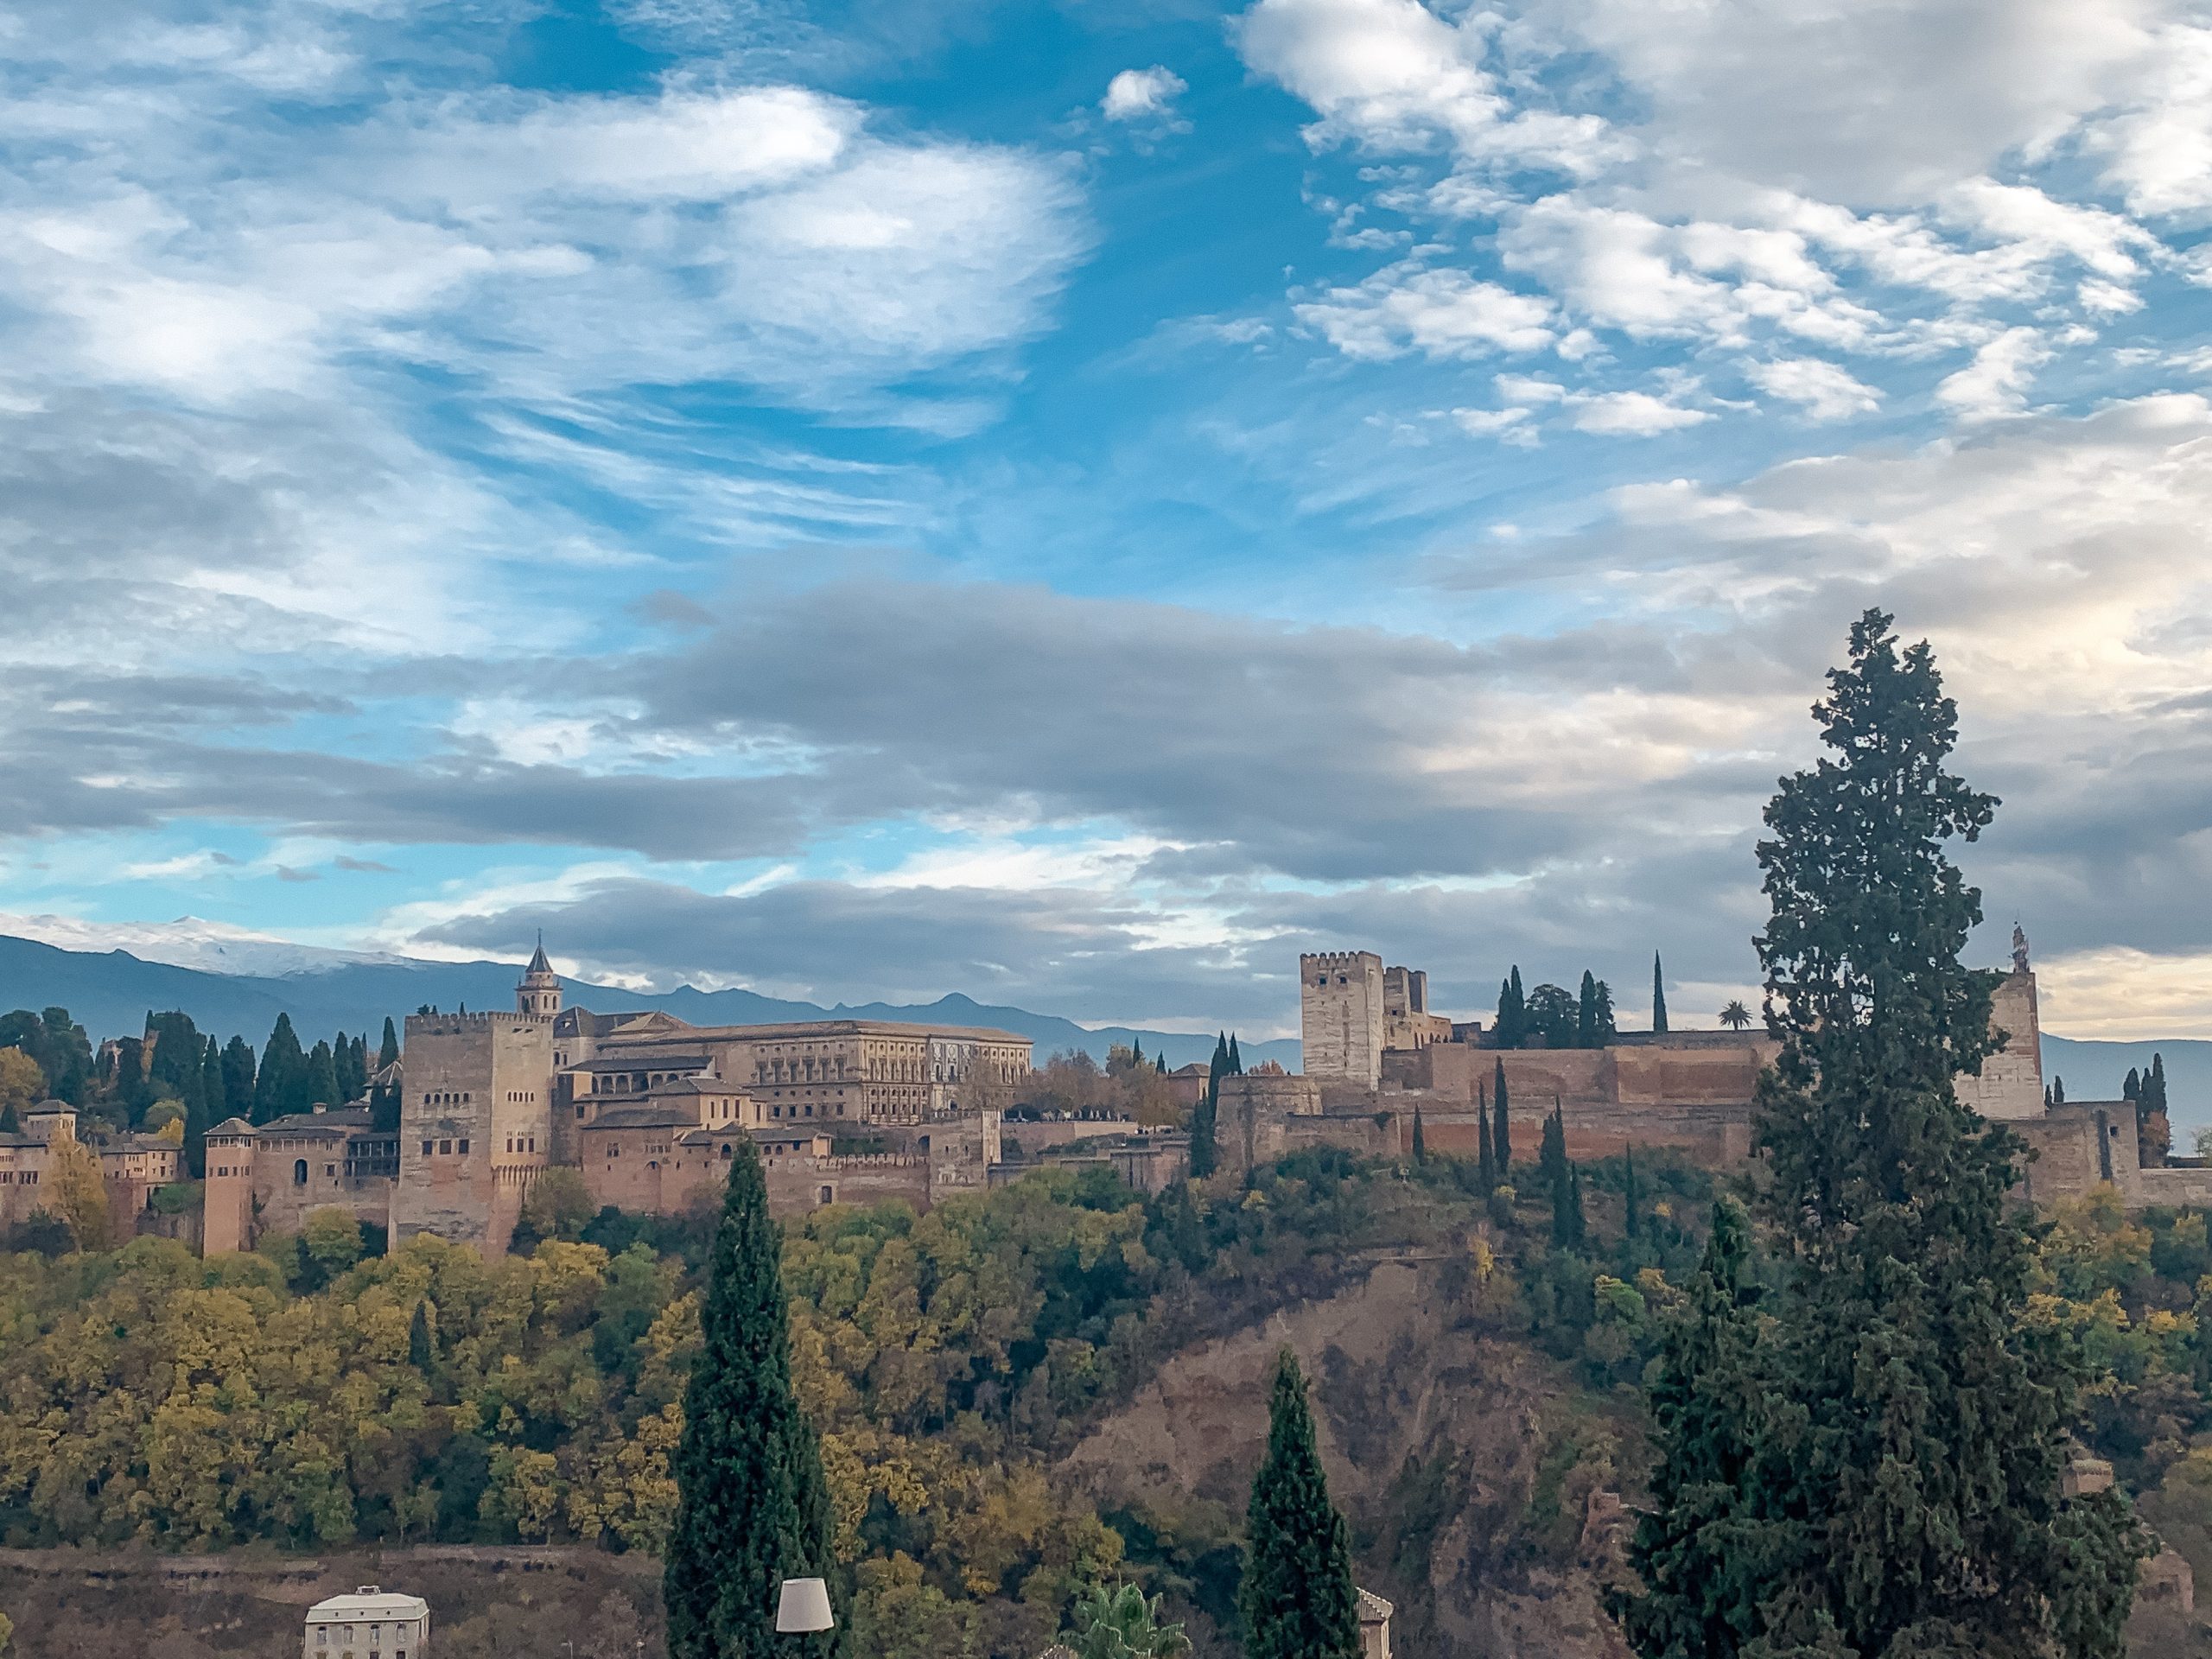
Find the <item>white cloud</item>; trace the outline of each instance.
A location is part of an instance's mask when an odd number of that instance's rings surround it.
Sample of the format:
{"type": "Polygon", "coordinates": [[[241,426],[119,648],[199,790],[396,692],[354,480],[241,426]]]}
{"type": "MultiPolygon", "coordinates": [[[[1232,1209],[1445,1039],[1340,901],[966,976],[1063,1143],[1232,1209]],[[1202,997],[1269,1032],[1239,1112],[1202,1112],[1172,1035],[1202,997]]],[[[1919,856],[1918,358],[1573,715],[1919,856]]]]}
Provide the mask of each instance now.
{"type": "Polygon", "coordinates": [[[1122,70],[1112,78],[1099,105],[1107,120],[1126,123],[1145,118],[1162,118],[1172,115],[1174,100],[1188,89],[1185,81],[1160,65],[1147,68],[1122,70]]]}
{"type": "Polygon", "coordinates": [[[1748,364],[1745,374],[1753,384],[1770,396],[1802,405],[1812,419],[1832,422],[1872,412],[1880,406],[1881,393],[1860,382],[1837,365],[1821,359],[1800,358],[1748,364]]]}
{"type": "Polygon", "coordinates": [[[2032,327],[2016,326],[1984,342],[1977,349],[1972,364],[1946,378],[1936,388],[1936,397],[1967,422],[1983,422],[2018,413],[2024,408],[2024,393],[2036,372],[2053,353],[2040,332],[2032,327]]]}
{"type": "Polygon", "coordinates": [[[2131,210],[2148,215],[2179,214],[2212,207],[2212,27],[2176,25],[2160,32],[2152,58],[2154,66],[2129,108],[2089,130],[2090,147],[2107,156],[2104,178],[2125,190],[2131,210]]]}
{"type": "Polygon", "coordinates": [[[1593,434],[1609,435],[1649,436],[1699,424],[1714,418],[1710,411],[1687,408],[1646,392],[1626,391],[1570,399],[1578,406],[1572,423],[1579,429],[1593,434]]]}
{"type": "Polygon", "coordinates": [[[1308,102],[1323,118],[1308,134],[1316,144],[1346,140],[1377,151],[1428,149],[1441,143],[1474,158],[1516,160],[1586,176],[1627,151],[1599,117],[1515,110],[1482,64],[1485,48],[1481,16],[1452,25],[1415,0],[1260,0],[1232,26],[1245,62],[1308,102]]]}
{"type": "Polygon", "coordinates": [[[2039,264],[2063,256],[2073,257],[2100,276],[2114,282],[2137,275],[2141,268],[2134,254],[2158,247],[2157,238],[2128,219],[2104,209],[2060,202],[2033,186],[2002,185],[1983,175],[1963,181],[1947,194],[1947,207],[1959,219],[1990,236],[2018,245],[2039,264]]]}
{"type": "Polygon", "coordinates": [[[1471,359],[1498,353],[1522,353],[1540,350],[1554,340],[1550,302],[1472,278],[1459,270],[1429,269],[1402,264],[1385,269],[1357,288],[1335,288],[1292,308],[1302,324],[1321,331],[1344,355],[1365,360],[1385,360],[1415,351],[1439,359],[1471,359]]]}

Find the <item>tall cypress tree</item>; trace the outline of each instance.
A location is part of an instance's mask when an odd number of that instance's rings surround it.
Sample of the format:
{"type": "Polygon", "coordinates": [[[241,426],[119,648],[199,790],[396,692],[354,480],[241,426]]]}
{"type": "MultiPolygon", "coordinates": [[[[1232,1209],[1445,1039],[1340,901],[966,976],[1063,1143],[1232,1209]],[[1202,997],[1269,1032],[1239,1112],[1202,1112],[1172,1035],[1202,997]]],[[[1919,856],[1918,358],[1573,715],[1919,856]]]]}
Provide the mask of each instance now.
{"type": "Polygon", "coordinates": [[[1414,1115],[1411,1152],[1413,1163],[1418,1166],[1426,1166],[1427,1156],[1422,1115],[1420,1105],[1416,1103],[1414,1115]]]}
{"type": "Polygon", "coordinates": [[[1669,1031],[1663,986],[1663,972],[1659,952],[1655,951],[1653,972],[1653,1032],[1662,1035],[1669,1031]]]}
{"type": "Polygon", "coordinates": [[[1587,1048],[1600,1046],[1597,982],[1592,972],[1586,968],[1579,988],[1576,1042],[1578,1047],[1587,1048]]]}
{"type": "Polygon", "coordinates": [[[1633,1157],[1633,1147],[1630,1146],[1624,1149],[1624,1236],[1627,1240],[1635,1241],[1640,1237],[1641,1224],[1639,1217],[1640,1198],[1633,1157]]]}
{"type": "Polygon", "coordinates": [[[1265,1458],[1253,1481],[1248,1510],[1248,1552],[1238,1594],[1245,1659],[1358,1659],[1357,1593],[1352,1578],[1346,1523],[1330,1499],[1306,1397],[1306,1387],[1294,1355],[1287,1347],[1279,1354],[1270,1404],[1270,1427],[1265,1458]]]}
{"type": "Polygon", "coordinates": [[[1481,1185],[1486,1193],[1495,1188],[1497,1178],[1487,1088],[1478,1084],[1478,1174],[1481,1185]]]}
{"type": "Polygon", "coordinates": [[[306,1109],[309,1102],[303,1097],[307,1082],[307,1058],[287,1014],[280,1011],[264,1049],[255,1080],[252,1121],[258,1123],[306,1109]]]}
{"type": "Polygon", "coordinates": [[[2023,1327],[2035,1246],[2007,1199],[2018,1142],[1960,1103],[1953,1082],[1990,1053],[1993,975],[1967,971],[1958,960],[1981,905],[1943,850],[1952,838],[1976,839],[1997,805],[1946,770],[1957,722],[1926,644],[1900,651],[1885,614],[1870,611],[1852,627],[1849,666],[1834,671],[1815,715],[1833,755],[1781,781],[1758,853],[1773,915],[1758,945],[1782,1052],[1760,1081],[1758,1141],[1771,1161],[1761,1205],[1789,1269],[1766,1331],[1701,1374],[1698,1386],[1726,1409],[1687,1438],[1668,1428],[1661,1389],[1659,1499],[1638,1540],[1648,1594],[1628,1611],[1639,1650],[1648,1656],[1982,1654],[2115,1656],[2146,1536],[2117,1491],[2062,1500],[2059,1484],[2082,1376],[2068,1351],[2023,1327]]]}
{"type": "Polygon", "coordinates": [[[223,1097],[219,1109],[211,1100],[211,1114],[221,1118],[235,1116],[254,1121],[256,1106],[257,1068],[253,1052],[241,1036],[234,1034],[222,1051],[223,1097]]]}
{"type": "Polygon", "coordinates": [[[392,1018],[387,1014],[384,1021],[381,1042],[377,1058],[377,1069],[380,1070],[400,1058],[401,1048],[392,1018]]]}
{"type": "Polygon", "coordinates": [[[333,1106],[343,1104],[337,1078],[332,1046],[320,1039],[307,1058],[302,1089],[308,1108],[316,1104],[333,1106]]]}
{"type": "Polygon", "coordinates": [[[185,1153],[188,1178],[196,1180],[205,1176],[205,1135],[224,1106],[225,1094],[220,1048],[212,1034],[203,1040],[200,1067],[200,1084],[194,1097],[188,1103],[185,1127],[185,1153]]]}
{"type": "Polygon", "coordinates": [[[702,1343],[683,1399],[684,1429],[671,1467],[678,1503],[664,1559],[664,1592],[669,1659],[789,1659],[792,1642],[772,1630],[779,1583],[790,1576],[828,1579],[839,1628],[811,1644],[817,1654],[836,1649],[847,1626],[845,1587],[832,1554],[832,1517],[817,1434],[793,1393],[790,1376],[788,1309],[780,1273],[780,1232],[768,1211],[762,1164],[748,1138],[740,1137],[712,1252],[711,1276],[702,1313],[702,1343]]]}
{"type": "Polygon", "coordinates": [[[1241,1075],[1243,1071],[1236,1036],[1232,1033],[1229,1038],[1228,1059],[1228,1071],[1231,1074],[1241,1075]]]}
{"type": "Polygon", "coordinates": [[[1511,1160],[1508,1085],[1500,1058],[1496,1061],[1493,1082],[1492,1141],[1498,1176],[1501,1180],[1510,1181],[1511,1160]]]}

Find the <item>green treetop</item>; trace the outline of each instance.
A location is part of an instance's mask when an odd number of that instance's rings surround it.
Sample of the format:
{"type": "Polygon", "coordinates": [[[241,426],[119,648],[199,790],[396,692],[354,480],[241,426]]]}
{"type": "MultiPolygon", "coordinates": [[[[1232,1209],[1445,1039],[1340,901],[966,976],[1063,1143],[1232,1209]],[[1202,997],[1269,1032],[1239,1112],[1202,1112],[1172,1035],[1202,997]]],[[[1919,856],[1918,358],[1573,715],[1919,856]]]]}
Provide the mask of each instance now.
{"type": "Polygon", "coordinates": [[[1351,1574],[1346,1523],[1330,1499],[1306,1397],[1306,1382],[1288,1348],[1279,1354],[1270,1405],[1270,1426],[1266,1455],[1252,1484],[1248,1511],[1248,1552],[1238,1594],[1245,1659],[1358,1659],[1357,1594],[1351,1574]]]}
{"type": "Polygon", "coordinates": [[[710,1279],[701,1315],[702,1344],[683,1396],[683,1433],[671,1468],[677,1486],[677,1510],[664,1558],[664,1590],[670,1659],[791,1659],[793,1638],[778,1637],[772,1627],[780,1582],[789,1577],[828,1579],[839,1628],[827,1638],[807,1639],[817,1654],[835,1647],[846,1626],[845,1587],[832,1554],[832,1519],[817,1437],[794,1395],[790,1376],[788,1313],[781,1272],[781,1233],[768,1212],[762,1164],[749,1139],[741,1136],[713,1248],[710,1279]]]}
{"type": "Polygon", "coordinates": [[[1998,804],[1946,770],[1957,722],[1926,644],[1900,651],[1885,614],[1870,611],[1852,627],[1849,658],[1815,712],[1831,755],[1781,782],[1758,852],[1773,915],[1758,944],[1781,1055],[1760,1082],[1759,1142],[1770,1159],[1762,1216],[1788,1269],[1754,1341],[1709,1302],[1707,1330],[1682,1339],[1713,1357],[1697,1387],[1724,1407],[1688,1437],[1662,1423],[1654,1511],[1638,1531],[1648,1594],[1628,1611],[1638,1650],[1648,1656],[2068,1655],[2115,1656],[2145,1535],[2116,1491],[2062,1501],[2059,1483],[2080,1376],[2063,1349],[2023,1330],[2033,1243],[2006,1198],[2018,1143],[1960,1103],[1952,1081],[1989,1054],[1992,976],[1965,969],[1958,955],[1981,914],[1979,897],[1945,855],[1946,842],[1979,837],[1998,804]]]}
{"type": "Polygon", "coordinates": [[[402,1052],[392,1018],[387,1014],[384,1020],[381,1041],[376,1062],[376,1069],[380,1070],[398,1059],[402,1052]]]}
{"type": "Polygon", "coordinates": [[[1655,1033],[1667,1033],[1669,1030],[1663,985],[1663,972],[1659,952],[1655,951],[1653,971],[1653,1016],[1652,1029],[1655,1033]]]}

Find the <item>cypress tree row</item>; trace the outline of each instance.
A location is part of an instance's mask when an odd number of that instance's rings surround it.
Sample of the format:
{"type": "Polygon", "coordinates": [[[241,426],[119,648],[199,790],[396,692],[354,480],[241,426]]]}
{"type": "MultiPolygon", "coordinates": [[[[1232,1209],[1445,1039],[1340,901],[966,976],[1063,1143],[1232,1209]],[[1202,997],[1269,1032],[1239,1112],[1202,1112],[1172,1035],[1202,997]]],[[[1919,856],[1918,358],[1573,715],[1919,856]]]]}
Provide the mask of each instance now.
{"type": "Polygon", "coordinates": [[[2034,1243],[2007,1199],[2018,1142],[1960,1103],[1953,1082],[1990,1054],[1993,975],[1967,970],[1958,960],[1981,905],[1943,851],[1947,841],[1977,838],[1998,804],[1947,771],[1957,721],[1925,643],[1900,651],[1885,614],[1870,610],[1851,629],[1850,658],[1815,711],[1831,755],[1781,782],[1758,854],[1773,916],[1758,944],[1782,1053],[1760,1082],[1758,1141],[1771,1161],[1760,1205],[1788,1273],[1753,1325],[1720,1256],[1713,1254],[1652,1394],[1662,1463],[1631,1552],[1647,1592],[1623,1609],[1633,1642],[1646,1659],[1987,1655],[2114,1658],[2147,1536],[2116,1490],[2063,1499],[2059,1484],[2082,1377],[2076,1357],[2024,1325],[2034,1243]]]}
{"type": "Polygon", "coordinates": [[[1245,1659],[1358,1659],[1357,1592],[1352,1578],[1346,1523],[1330,1499],[1307,1402],[1306,1383],[1293,1353],[1287,1347],[1279,1353],[1271,1399],[1268,1448],[1251,1486],[1248,1513],[1248,1552],[1238,1593],[1245,1659]]]}
{"type": "Polygon", "coordinates": [[[840,1649],[847,1624],[847,1594],[832,1553],[832,1519],[817,1433],[796,1399],[790,1379],[788,1312],[780,1272],[780,1231],[769,1215],[761,1159],[748,1138],[741,1137],[713,1249],[710,1281],[702,1313],[702,1344],[683,1398],[684,1430],[671,1467],[679,1496],[664,1558],[664,1586],[669,1659],[788,1659],[794,1648],[772,1630],[779,1584],[789,1577],[823,1577],[829,1581],[838,1627],[825,1637],[807,1639],[817,1655],[840,1649]]]}

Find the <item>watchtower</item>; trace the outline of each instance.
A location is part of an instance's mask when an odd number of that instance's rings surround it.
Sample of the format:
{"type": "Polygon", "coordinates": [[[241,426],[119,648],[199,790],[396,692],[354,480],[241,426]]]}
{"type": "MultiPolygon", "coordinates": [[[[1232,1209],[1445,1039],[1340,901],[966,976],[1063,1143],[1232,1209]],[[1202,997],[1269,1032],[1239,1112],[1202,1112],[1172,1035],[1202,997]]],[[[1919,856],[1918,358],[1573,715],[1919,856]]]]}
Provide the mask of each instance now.
{"type": "Polygon", "coordinates": [[[1318,1080],[1351,1084],[1370,1090],[1379,1088],[1382,1055],[1385,1046],[1385,998],[1383,963],[1374,952],[1353,951],[1300,955],[1302,1069],[1306,1076],[1318,1080]]]}

